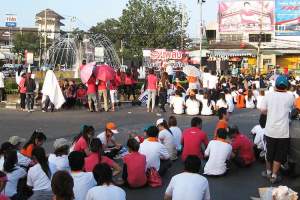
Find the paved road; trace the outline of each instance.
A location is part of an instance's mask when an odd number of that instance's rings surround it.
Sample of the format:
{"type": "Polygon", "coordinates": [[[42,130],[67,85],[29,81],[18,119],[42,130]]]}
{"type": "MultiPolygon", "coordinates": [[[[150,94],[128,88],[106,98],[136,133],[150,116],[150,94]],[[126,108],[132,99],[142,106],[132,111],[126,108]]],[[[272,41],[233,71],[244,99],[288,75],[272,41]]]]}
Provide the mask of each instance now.
{"type": "MultiPolygon", "coordinates": [[[[117,140],[124,143],[128,137],[128,133],[132,131],[142,133],[143,127],[155,122],[159,117],[154,113],[146,113],[144,108],[140,107],[131,107],[122,107],[119,112],[111,113],[91,113],[84,111],[68,111],[52,113],[43,113],[39,112],[31,113],[21,112],[10,110],[0,110],[0,141],[1,143],[13,135],[17,135],[28,138],[34,129],[41,128],[47,135],[48,139],[45,145],[48,152],[52,151],[52,144],[55,139],[61,137],[72,139],[79,130],[80,125],[85,124],[89,124],[94,126],[98,132],[102,131],[106,122],[110,121],[114,121],[118,124],[121,134],[117,135],[117,140]]],[[[258,196],[257,189],[259,187],[270,186],[269,182],[259,175],[265,166],[261,163],[256,163],[249,168],[243,169],[233,168],[226,177],[218,178],[208,178],[211,192],[212,199],[217,200],[221,200],[225,199],[232,200],[240,200],[249,199],[250,196],[258,196]]],[[[127,195],[127,199],[132,200],[142,200],[162,199],[166,187],[172,176],[182,171],[183,167],[181,162],[177,161],[173,165],[170,172],[164,178],[164,183],[163,187],[157,189],[149,188],[134,190],[126,189],[127,195]]],[[[236,112],[231,116],[230,123],[238,125],[242,133],[248,134],[253,126],[258,122],[258,112],[254,110],[245,110],[236,112]]],[[[217,118],[215,117],[202,117],[203,121],[203,128],[208,134],[211,139],[217,118]]],[[[300,179],[284,178],[283,185],[287,185],[300,192],[300,179]]],[[[191,117],[187,116],[177,116],[180,127],[185,128],[189,126],[191,117]]],[[[167,118],[170,115],[167,113],[162,115],[167,118]]]]}

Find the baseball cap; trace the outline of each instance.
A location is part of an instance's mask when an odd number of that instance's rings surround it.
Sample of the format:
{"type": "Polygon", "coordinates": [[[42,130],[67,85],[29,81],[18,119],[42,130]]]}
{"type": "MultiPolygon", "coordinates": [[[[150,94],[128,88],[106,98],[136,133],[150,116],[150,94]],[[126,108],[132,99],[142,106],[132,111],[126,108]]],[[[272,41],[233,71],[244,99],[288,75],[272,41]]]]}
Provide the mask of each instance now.
{"type": "Polygon", "coordinates": [[[18,136],[11,136],[8,141],[10,143],[13,145],[17,145],[21,143],[24,143],[26,140],[25,139],[18,136]]]}
{"type": "Polygon", "coordinates": [[[54,142],[53,146],[55,150],[60,148],[64,146],[68,146],[71,144],[64,138],[58,138],[60,139],[56,139],[54,142]]]}
{"type": "Polygon", "coordinates": [[[279,75],[276,79],[275,84],[276,88],[281,87],[286,87],[287,88],[289,83],[287,77],[283,75],[279,75]]]}
{"type": "Polygon", "coordinates": [[[164,122],[164,118],[161,118],[156,121],[156,126],[157,126],[164,122]]]}
{"type": "Polygon", "coordinates": [[[107,129],[111,130],[114,134],[118,134],[119,132],[117,129],[117,128],[116,124],[112,122],[108,122],[106,125],[106,129],[107,129]]]}

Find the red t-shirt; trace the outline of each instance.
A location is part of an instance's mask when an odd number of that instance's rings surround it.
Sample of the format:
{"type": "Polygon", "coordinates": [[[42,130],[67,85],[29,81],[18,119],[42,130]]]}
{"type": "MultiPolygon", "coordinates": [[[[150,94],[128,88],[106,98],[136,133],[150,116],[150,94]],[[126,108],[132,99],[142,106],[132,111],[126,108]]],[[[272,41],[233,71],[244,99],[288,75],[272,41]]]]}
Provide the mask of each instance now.
{"type": "Polygon", "coordinates": [[[124,162],[127,166],[127,173],[128,175],[127,180],[128,184],[132,187],[140,187],[145,185],[147,181],[146,175],[145,170],[146,172],[146,157],[143,155],[137,152],[133,152],[133,153],[128,154],[123,158],[124,162]]]}
{"type": "Polygon", "coordinates": [[[115,80],[111,80],[113,81],[110,81],[109,89],[112,90],[117,90],[117,85],[115,80]]]}
{"type": "Polygon", "coordinates": [[[26,89],[27,90],[25,86],[25,83],[26,79],[25,78],[21,78],[19,85],[19,92],[23,94],[26,93],[26,89]]]}
{"type": "Polygon", "coordinates": [[[190,155],[195,155],[199,157],[201,159],[203,159],[203,153],[201,149],[201,144],[204,144],[206,147],[208,144],[208,139],[206,133],[204,132],[200,129],[195,127],[190,127],[192,128],[185,129],[183,133],[182,140],[183,147],[182,160],[184,160],[190,155]]]}
{"type": "Polygon", "coordinates": [[[98,88],[98,90],[106,90],[107,89],[106,84],[104,81],[99,81],[98,88]]]}
{"type": "Polygon", "coordinates": [[[132,77],[131,76],[127,76],[126,74],[125,81],[125,85],[132,85],[132,77]]]}
{"type": "Polygon", "coordinates": [[[118,87],[119,86],[120,86],[122,82],[121,77],[120,75],[116,75],[115,77],[115,81],[118,87]]]}
{"type": "Polygon", "coordinates": [[[246,165],[250,164],[255,161],[255,159],[253,149],[253,144],[250,140],[249,138],[242,134],[237,134],[233,139],[231,143],[233,150],[233,152],[237,152],[238,150],[239,157],[244,160],[246,165]]]}
{"type": "Polygon", "coordinates": [[[82,137],[81,136],[77,142],[76,142],[74,147],[74,151],[77,151],[84,152],[84,150],[88,148],[88,145],[86,141],[83,136],[82,137]]]}
{"type": "Polygon", "coordinates": [[[96,79],[93,77],[91,77],[87,83],[87,88],[88,86],[87,93],[88,94],[96,94],[96,79]]]}
{"type": "Polygon", "coordinates": [[[147,89],[151,90],[155,90],[157,89],[156,85],[157,87],[157,77],[155,75],[151,74],[149,76],[148,74],[147,81],[148,86],[147,84],[147,89]]]}
{"type": "Polygon", "coordinates": [[[86,96],[87,92],[84,88],[81,88],[77,90],[77,98],[82,98],[86,96]]]}
{"type": "Polygon", "coordinates": [[[9,200],[9,198],[4,195],[0,194],[0,200],[9,200]]]}
{"type": "Polygon", "coordinates": [[[85,163],[84,168],[86,172],[92,172],[95,166],[100,163],[102,164],[104,163],[111,167],[111,168],[115,165],[117,164],[111,159],[105,156],[101,156],[101,160],[99,163],[99,154],[97,153],[92,153],[87,157],[85,159],[85,163]]]}

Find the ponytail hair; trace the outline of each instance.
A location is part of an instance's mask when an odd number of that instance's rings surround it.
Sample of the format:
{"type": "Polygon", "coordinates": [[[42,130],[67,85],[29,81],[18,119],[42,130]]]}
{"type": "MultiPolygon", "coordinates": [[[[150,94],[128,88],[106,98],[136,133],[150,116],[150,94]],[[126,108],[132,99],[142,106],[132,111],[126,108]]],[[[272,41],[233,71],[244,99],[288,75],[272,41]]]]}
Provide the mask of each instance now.
{"type": "Polygon", "coordinates": [[[32,154],[33,158],[37,160],[36,161],[40,164],[42,169],[49,179],[51,179],[51,172],[49,166],[48,160],[46,156],[46,154],[44,148],[40,147],[37,147],[33,149],[32,154]]]}
{"type": "Polygon", "coordinates": [[[95,138],[91,140],[90,147],[90,151],[94,153],[97,153],[98,155],[99,164],[101,162],[102,154],[102,143],[100,139],[96,138],[95,138]]]}
{"type": "Polygon", "coordinates": [[[4,157],[4,161],[3,168],[5,172],[9,173],[13,172],[16,168],[16,165],[18,161],[17,154],[16,150],[8,150],[10,151],[5,152],[4,157]]]}

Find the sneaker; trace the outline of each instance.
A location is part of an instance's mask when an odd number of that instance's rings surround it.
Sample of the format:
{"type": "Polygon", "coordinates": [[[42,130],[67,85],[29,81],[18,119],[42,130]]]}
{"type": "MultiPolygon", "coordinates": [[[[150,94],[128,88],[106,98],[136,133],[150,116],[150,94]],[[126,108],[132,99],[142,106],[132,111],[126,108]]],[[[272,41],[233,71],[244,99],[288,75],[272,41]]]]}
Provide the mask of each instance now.
{"type": "Polygon", "coordinates": [[[266,170],[265,170],[263,171],[262,171],[261,175],[266,178],[270,179],[271,178],[271,174],[268,174],[266,170]]]}
{"type": "Polygon", "coordinates": [[[271,177],[270,180],[271,184],[275,184],[281,182],[282,181],[282,177],[278,175],[277,177],[271,177]]]}
{"type": "Polygon", "coordinates": [[[41,111],[44,113],[47,111],[43,110],[41,111]]]}

